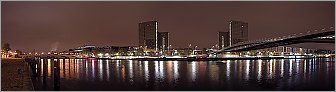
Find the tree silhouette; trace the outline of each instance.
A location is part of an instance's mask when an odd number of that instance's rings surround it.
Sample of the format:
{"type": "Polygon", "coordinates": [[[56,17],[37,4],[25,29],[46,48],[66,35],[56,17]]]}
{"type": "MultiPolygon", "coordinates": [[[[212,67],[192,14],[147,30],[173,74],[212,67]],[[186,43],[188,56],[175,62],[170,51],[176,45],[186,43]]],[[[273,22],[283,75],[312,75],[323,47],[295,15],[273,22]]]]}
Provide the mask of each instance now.
{"type": "Polygon", "coordinates": [[[11,50],[10,45],[9,43],[4,43],[1,49],[5,51],[5,53],[8,53],[9,50],[11,50]]]}

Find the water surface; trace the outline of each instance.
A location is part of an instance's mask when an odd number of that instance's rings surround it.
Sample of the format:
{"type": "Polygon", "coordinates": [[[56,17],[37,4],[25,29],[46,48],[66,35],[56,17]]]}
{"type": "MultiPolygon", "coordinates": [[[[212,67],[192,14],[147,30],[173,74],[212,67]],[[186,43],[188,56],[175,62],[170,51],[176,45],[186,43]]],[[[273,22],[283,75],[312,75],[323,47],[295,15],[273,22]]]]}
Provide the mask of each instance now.
{"type": "Polygon", "coordinates": [[[321,59],[284,59],[262,60],[237,60],[215,61],[149,61],[115,60],[109,60],[67,59],[41,59],[40,65],[36,65],[41,67],[36,69],[37,75],[34,80],[35,90],[119,90],[224,90],[222,91],[229,90],[335,90],[335,75],[334,62],[326,62],[331,60],[321,59]],[[59,77],[58,75],[55,66],[59,61],[59,77]]]}

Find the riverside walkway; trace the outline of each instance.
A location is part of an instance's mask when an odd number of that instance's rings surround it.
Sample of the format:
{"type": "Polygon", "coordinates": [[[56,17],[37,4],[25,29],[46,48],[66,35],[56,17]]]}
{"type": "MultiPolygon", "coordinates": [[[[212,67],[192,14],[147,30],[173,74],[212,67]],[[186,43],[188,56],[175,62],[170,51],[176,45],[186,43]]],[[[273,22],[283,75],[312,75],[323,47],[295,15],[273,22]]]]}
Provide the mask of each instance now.
{"type": "Polygon", "coordinates": [[[30,72],[30,68],[29,68],[27,63],[23,60],[25,59],[17,58],[1,58],[1,91],[32,91],[34,90],[33,85],[31,79],[30,72]]]}

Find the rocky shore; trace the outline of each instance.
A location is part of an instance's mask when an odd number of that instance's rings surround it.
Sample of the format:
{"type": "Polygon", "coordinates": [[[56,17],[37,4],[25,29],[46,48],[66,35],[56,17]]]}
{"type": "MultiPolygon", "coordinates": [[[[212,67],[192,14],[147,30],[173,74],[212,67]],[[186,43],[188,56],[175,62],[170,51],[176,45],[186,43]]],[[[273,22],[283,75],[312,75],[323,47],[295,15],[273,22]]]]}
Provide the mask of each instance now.
{"type": "Polygon", "coordinates": [[[27,64],[28,63],[25,63],[23,59],[18,58],[4,59],[2,57],[1,62],[1,91],[32,91],[34,90],[33,85],[31,79],[30,73],[30,69],[27,64]]]}

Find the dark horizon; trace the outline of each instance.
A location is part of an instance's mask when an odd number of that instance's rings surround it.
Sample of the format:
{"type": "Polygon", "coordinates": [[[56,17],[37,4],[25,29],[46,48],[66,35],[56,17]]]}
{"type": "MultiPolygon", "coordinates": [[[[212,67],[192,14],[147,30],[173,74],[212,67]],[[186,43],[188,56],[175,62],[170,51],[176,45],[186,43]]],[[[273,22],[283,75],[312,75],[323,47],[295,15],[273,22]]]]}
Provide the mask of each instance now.
{"type": "MultiPolygon", "coordinates": [[[[89,44],[97,46],[138,46],[138,24],[142,22],[151,21],[158,21],[158,32],[169,32],[170,36],[170,42],[173,48],[182,47],[188,47],[189,44],[196,45],[201,48],[208,48],[217,43],[217,31],[227,32],[229,29],[229,21],[234,20],[247,22],[249,26],[248,40],[254,40],[307,32],[318,29],[334,27],[335,23],[335,1],[316,1],[312,2],[306,1],[283,1],[279,2],[259,1],[241,1],[237,2],[231,1],[210,1],[194,2],[171,1],[167,2],[161,1],[143,1],[129,2],[121,1],[99,2],[89,1],[91,2],[81,1],[72,2],[66,1],[50,1],[46,2],[40,1],[1,1],[2,25],[1,39],[2,44],[7,43],[11,45],[12,50],[18,49],[28,53],[34,49],[38,52],[47,52],[55,48],[61,51],[89,44]]],[[[291,45],[289,46],[317,49],[334,49],[335,44],[313,44],[307,43],[303,44],[291,45]]]]}

